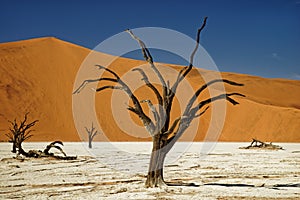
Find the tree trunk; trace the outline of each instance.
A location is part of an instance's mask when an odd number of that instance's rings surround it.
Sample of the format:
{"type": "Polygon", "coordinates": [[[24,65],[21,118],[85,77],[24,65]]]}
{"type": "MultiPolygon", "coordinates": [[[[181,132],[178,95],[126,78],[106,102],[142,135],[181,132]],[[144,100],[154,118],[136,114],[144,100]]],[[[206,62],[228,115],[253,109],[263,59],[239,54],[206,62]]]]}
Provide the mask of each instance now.
{"type": "Polygon", "coordinates": [[[92,140],[93,139],[89,138],[89,146],[88,144],[89,148],[92,148],[92,140]]]}
{"type": "Polygon", "coordinates": [[[23,149],[21,144],[18,144],[18,152],[19,154],[24,156],[27,157],[30,155],[23,149]]]}
{"type": "Polygon", "coordinates": [[[158,133],[157,135],[153,137],[153,147],[152,149],[150,161],[148,173],[146,183],[145,182],[146,187],[157,187],[164,186],[166,185],[163,176],[163,166],[166,155],[167,154],[163,151],[161,138],[158,133]]]}
{"type": "Polygon", "coordinates": [[[13,144],[12,153],[17,153],[16,145],[14,141],[13,144]]]}

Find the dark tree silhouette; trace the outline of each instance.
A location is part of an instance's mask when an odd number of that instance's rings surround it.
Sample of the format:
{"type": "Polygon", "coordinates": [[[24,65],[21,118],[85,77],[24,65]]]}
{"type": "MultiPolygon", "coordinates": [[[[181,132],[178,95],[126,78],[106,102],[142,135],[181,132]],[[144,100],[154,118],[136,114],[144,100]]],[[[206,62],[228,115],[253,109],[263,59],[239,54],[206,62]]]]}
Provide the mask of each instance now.
{"type": "Polygon", "coordinates": [[[88,129],[86,126],[85,129],[88,135],[89,145],[88,143],[89,148],[92,148],[92,142],[94,138],[98,133],[98,132],[93,125],[93,122],[92,125],[91,129],[88,129]]]}
{"type": "Polygon", "coordinates": [[[32,157],[36,158],[49,157],[62,160],[73,160],[77,159],[77,156],[67,156],[66,154],[61,147],[56,144],[63,146],[63,142],[59,141],[55,141],[53,142],[52,142],[48,145],[46,147],[43,151],[39,150],[29,150],[26,156],[27,157],[32,157]],[[50,151],[53,147],[54,148],[60,151],[61,154],[63,154],[63,156],[59,155],[55,155],[55,154],[50,152],[50,151]]]}
{"type": "Polygon", "coordinates": [[[10,132],[5,135],[9,138],[9,142],[13,143],[13,145],[12,152],[15,153],[21,154],[27,156],[28,156],[27,152],[24,151],[22,147],[22,143],[26,140],[27,140],[33,136],[31,133],[34,130],[30,130],[38,121],[39,120],[35,120],[29,123],[27,121],[27,117],[29,113],[26,113],[23,120],[18,123],[16,119],[13,121],[9,121],[11,125],[10,129],[9,127],[10,132]]]}
{"type": "MultiPolygon", "coordinates": [[[[198,98],[201,93],[210,86],[218,82],[236,86],[242,86],[243,84],[236,83],[230,80],[220,79],[213,80],[201,86],[190,99],[182,115],[171,122],[171,111],[175,95],[180,84],[193,68],[193,64],[194,56],[198,48],[200,39],[200,34],[206,24],[207,16],[203,22],[202,26],[197,30],[196,45],[190,56],[189,65],[181,69],[178,73],[176,81],[171,86],[169,81],[165,80],[161,73],[156,66],[150,53],[143,41],[138,38],[131,30],[125,30],[130,34],[133,39],[137,41],[141,48],[145,60],[147,61],[162,85],[162,91],[149,81],[148,77],[143,69],[137,68],[133,69],[133,71],[137,71],[141,76],[146,85],[155,94],[159,106],[157,110],[150,100],[144,100],[140,101],[125,82],[119,77],[119,75],[110,69],[99,65],[96,65],[99,69],[104,70],[113,76],[113,78],[101,78],[90,80],[85,80],[74,93],[79,93],[89,82],[100,82],[104,81],[113,83],[113,85],[106,85],[96,89],[96,93],[106,89],[115,89],[124,91],[130,98],[134,106],[128,106],[128,110],[138,116],[141,121],[149,133],[152,137],[152,143],[153,143],[150,161],[146,183],[146,187],[156,187],[164,185],[175,185],[177,184],[165,183],[163,176],[163,167],[166,156],[173,146],[187,129],[192,121],[206,112],[210,103],[218,100],[225,99],[233,105],[239,104],[231,96],[245,96],[239,93],[221,94],[198,102],[198,98]],[[147,103],[154,117],[154,120],[147,116],[142,108],[141,103],[147,103]]],[[[184,185],[195,185],[193,184],[181,184],[184,185]]]]}
{"type": "Polygon", "coordinates": [[[60,141],[56,141],[49,144],[44,150],[45,151],[35,150],[29,150],[27,153],[22,147],[22,143],[27,140],[33,136],[31,133],[34,130],[30,129],[39,121],[35,120],[29,123],[28,124],[27,119],[28,113],[26,113],[23,120],[18,123],[16,119],[13,121],[9,121],[11,125],[10,129],[9,127],[10,132],[5,135],[9,138],[9,142],[13,143],[12,153],[17,153],[17,155],[22,155],[26,157],[32,157],[36,158],[47,157],[52,157],[57,159],[68,160],[73,160],[77,158],[76,156],[67,156],[60,146],[55,145],[58,144],[62,145],[64,144],[60,141]],[[49,152],[51,148],[55,148],[59,150],[64,156],[54,155],[55,154],[49,152]]]}
{"type": "Polygon", "coordinates": [[[254,138],[253,137],[251,144],[249,146],[245,147],[240,147],[240,149],[261,149],[278,150],[283,150],[283,146],[282,148],[281,146],[272,144],[272,142],[268,143],[270,144],[267,143],[254,138]]]}

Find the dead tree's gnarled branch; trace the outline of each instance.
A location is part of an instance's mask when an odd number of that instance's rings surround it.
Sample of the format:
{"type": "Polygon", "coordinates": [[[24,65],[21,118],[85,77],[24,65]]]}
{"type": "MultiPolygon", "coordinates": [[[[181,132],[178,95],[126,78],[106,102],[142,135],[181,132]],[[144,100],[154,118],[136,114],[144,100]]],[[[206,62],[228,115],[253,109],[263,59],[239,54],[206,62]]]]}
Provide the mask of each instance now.
{"type": "Polygon", "coordinates": [[[73,93],[74,94],[79,94],[85,86],[89,83],[93,82],[97,82],[99,83],[103,81],[108,81],[113,82],[120,85],[121,86],[115,85],[109,85],[100,87],[95,90],[97,92],[104,91],[102,90],[109,89],[114,89],[123,90],[129,97],[132,101],[134,106],[132,107],[128,107],[128,110],[132,112],[137,115],[141,120],[148,131],[152,134],[154,134],[155,128],[155,127],[151,119],[144,113],[143,109],[140,104],[139,100],[137,98],[133,93],[127,84],[124,82],[122,80],[115,72],[103,66],[99,65],[94,65],[97,67],[101,70],[104,70],[114,76],[114,78],[102,78],[85,80],[73,93]]]}
{"type": "Polygon", "coordinates": [[[159,129],[154,132],[157,132],[159,130],[160,124],[159,125],[160,120],[160,116],[155,107],[152,103],[151,100],[147,100],[149,99],[140,101],[142,103],[147,103],[154,117],[155,121],[156,126],[155,124],[156,129],[159,129]]]}
{"type": "Polygon", "coordinates": [[[166,96],[168,93],[168,88],[165,80],[160,72],[155,65],[153,61],[153,59],[150,53],[150,52],[143,41],[141,40],[136,36],[135,36],[131,30],[127,29],[126,32],[128,32],[132,38],[138,42],[141,48],[142,52],[143,55],[145,60],[149,63],[152,69],[155,73],[159,79],[162,85],[163,89],[163,96],[166,96]]]}
{"type": "Polygon", "coordinates": [[[235,96],[246,97],[242,94],[238,93],[231,93],[229,94],[223,94],[210,98],[209,98],[205,100],[200,102],[198,105],[191,109],[186,113],[184,113],[191,116],[195,116],[198,111],[206,105],[213,102],[217,100],[225,99],[229,101],[232,105],[235,105],[240,104],[229,96],[235,96]]]}
{"type": "Polygon", "coordinates": [[[179,126],[176,132],[172,134],[172,138],[170,132],[167,138],[168,138],[167,144],[168,142],[168,151],[170,150],[177,141],[182,135],[189,126],[190,124],[195,118],[200,116],[204,114],[208,109],[208,107],[206,107],[204,111],[203,111],[198,114],[196,113],[200,110],[205,106],[215,101],[225,99],[229,101],[232,105],[235,105],[240,104],[229,96],[239,96],[244,97],[244,95],[237,93],[232,93],[228,94],[223,94],[201,101],[198,105],[193,108],[185,115],[184,116],[180,122],[179,126]]]}
{"type": "Polygon", "coordinates": [[[203,111],[198,114],[195,115],[194,118],[197,118],[203,115],[204,113],[205,115],[205,113],[209,108],[209,106],[207,106],[203,111]]]}
{"type": "Polygon", "coordinates": [[[55,148],[59,150],[64,156],[67,156],[65,152],[63,151],[61,147],[56,145],[57,144],[59,144],[63,146],[63,143],[60,141],[55,141],[53,142],[46,146],[46,147],[43,152],[47,155],[51,155],[51,153],[49,152],[51,148],[55,148]]]}
{"type": "Polygon", "coordinates": [[[48,145],[46,147],[43,151],[39,150],[29,150],[27,154],[27,157],[42,158],[48,157],[57,159],[62,160],[73,160],[77,159],[77,156],[67,156],[66,154],[60,146],[57,145],[59,145],[63,146],[63,142],[59,141],[56,141],[52,142],[48,145]],[[60,151],[63,155],[64,156],[57,155],[53,153],[52,153],[49,151],[53,148],[54,148],[60,151]]]}
{"type": "Polygon", "coordinates": [[[83,83],[72,93],[75,94],[79,94],[85,87],[88,83],[97,82],[104,81],[108,81],[117,83],[118,81],[117,79],[109,78],[101,78],[97,79],[92,79],[83,81],[83,83]]]}
{"type": "Polygon", "coordinates": [[[163,103],[163,99],[158,90],[151,82],[149,82],[148,76],[146,74],[143,70],[139,68],[136,68],[131,71],[137,71],[141,74],[143,78],[142,79],[149,88],[153,91],[157,98],[159,105],[161,105],[162,107],[163,103]]]}
{"type": "Polygon", "coordinates": [[[196,43],[195,47],[190,56],[190,58],[189,65],[183,68],[178,74],[177,79],[173,86],[172,85],[171,91],[173,92],[173,96],[174,96],[176,92],[180,82],[184,79],[191,70],[193,66],[194,58],[196,52],[197,52],[200,42],[200,34],[202,30],[203,30],[206,25],[207,19],[207,17],[205,17],[203,21],[202,25],[197,31],[196,39],[196,43]]]}
{"type": "Polygon", "coordinates": [[[245,147],[239,147],[239,149],[255,149],[272,150],[284,150],[282,146],[272,144],[272,142],[268,143],[261,141],[257,139],[253,138],[251,144],[249,146],[245,147]]]}
{"type": "MultiPolygon", "coordinates": [[[[187,75],[192,69],[194,60],[194,56],[198,49],[200,41],[200,35],[202,31],[206,25],[207,19],[207,17],[205,17],[201,26],[198,30],[197,33],[196,40],[196,44],[194,49],[191,54],[189,64],[188,66],[183,68],[178,74],[176,81],[172,87],[171,88],[167,98],[165,101],[166,103],[167,101],[166,110],[166,115],[168,116],[170,115],[173,102],[177,89],[181,82],[187,75]]],[[[170,121],[166,120],[167,130],[170,122],[170,121]]]]}
{"type": "Polygon", "coordinates": [[[198,89],[191,98],[188,103],[185,109],[184,114],[185,115],[187,115],[191,108],[194,103],[201,93],[207,88],[211,85],[219,82],[224,83],[235,86],[243,86],[243,84],[241,84],[231,81],[224,79],[216,79],[214,80],[213,80],[205,84],[198,89]]]}
{"type": "Polygon", "coordinates": [[[123,90],[125,89],[121,86],[115,86],[107,85],[109,86],[104,86],[100,87],[95,90],[97,92],[99,92],[106,89],[112,89],[123,90]]]}
{"type": "MultiPolygon", "coordinates": [[[[194,57],[194,56],[198,49],[200,41],[200,34],[202,30],[203,30],[206,25],[207,19],[209,17],[205,17],[203,21],[202,25],[197,31],[196,41],[196,45],[193,51],[190,56],[190,60],[189,67],[193,67],[194,57]]],[[[185,72],[186,74],[189,72],[185,72]]]]}
{"type": "Polygon", "coordinates": [[[19,121],[21,122],[19,124],[15,118],[14,121],[9,121],[9,122],[11,125],[10,129],[9,127],[10,132],[5,135],[9,138],[9,142],[11,142],[13,143],[13,147],[12,152],[26,155],[26,152],[24,151],[22,147],[22,143],[27,140],[33,136],[31,133],[34,130],[30,130],[38,121],[39,120],[35,120],[29,123],[27,123],[28,115],[30,113],[26,113],[23,120],[19,121]]]}
{"type": "Polygon", "coordinates": [[[182,117],[177,117],[179,118],[175,119],[169,130],[163,133],[163,135],[165,138],[169,138],[171,134],[172,134],[179,123],[182,117]]]}
{"type": "MultiPolygon", "coordinates": [[[[154,93],[157,99],[159,106],[159,119],[164,119],[164,115],[163,104],[164,101],[161,95],[156,87],[150,82],[148,77],[144,71],[145,70],[138,68],[136,68],[131,71],[136,71],[140,73],[141,74],[143,78],[140,80],[143,80],[145,82],[146,86],[150,88],[154,93]]],[[[159,124],[157,128],[160,129],[163,125],[164,120],[158,120],[160,121],[156,124],[159,124]]]]}
{"type": "MultiPolygon", "coordinates": [[[[153,123],[151,119],[144,113],[143,109],[140,104],[139,100],[137,98],[133,93],[127,84],[121,80],[121,79],[116,73],[109,69],[98,65],[99,68],[107,71],[114,75],[118,81],[118,85],[119,83],[121,86],[121,88],[113,88],[116,89],[121,89],[125,91],[132,101],[134,105],[134,107],[130,109],[128,109],[139,116],[147,130],[152,134],[154,134],[155,128],[153,123]],[[133,110],[134,108],[134,112],[133,110]]],[[[101,87],[100,89],[96,89],[99,91],[101,91],[101,87]]]]}

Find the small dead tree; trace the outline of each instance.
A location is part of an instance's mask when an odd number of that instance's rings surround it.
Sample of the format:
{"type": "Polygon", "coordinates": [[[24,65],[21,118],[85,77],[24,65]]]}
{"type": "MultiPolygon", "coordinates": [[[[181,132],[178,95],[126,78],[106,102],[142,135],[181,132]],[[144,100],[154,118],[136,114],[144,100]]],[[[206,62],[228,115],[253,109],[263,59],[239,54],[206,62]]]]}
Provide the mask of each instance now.
{"type": "Polygon", "coordinates": [[[60,141],[55,141],[49,144],[44,150],[45,151],[35,150],[29,150],[27,153],[22,147],[22,143],[27,140],[33,136],[31,133],[34,130],[30,129],[39,121],[35,120],[29,123],[28,124],[27,119],[28,113],[26,113],[23,120],[18,123],[16,119],[13,121],[9,121],[11,125],[10,129],[9,127],[10,132],[5,135],[9,138],[9,142],[13,143],[12,153],[17,153],[17,155],[22,155],[26,157],[32,157],[36,158],[47,157],[52,157],[57,159],[66,160],[72,160],[77,159],[77,156],[67,156],[60,146],[55,145],[58,144],[62,145],[64,144],[60,141]],[[49,152],[51,148],[55,148],[59,150],[64,156],[54,155],[55,154],[49,152]]]}
{"type": "MultiPolygon", "coordinates": [[[[207,110],[210,103],[218,100],[225,99],[233,105],[237,105],[239,103],[232,98],[232,96],[245,96],[238,93],[227,93],[212,97],[201,101],[197,101],[200,94],[211,85],[218,83],[223,83],[235,86],[242,86],[243,84],[236,83],[230,80],[220,79],[213,80],[203,85],[195,91],[194,95],[190,99],[182,115],[177,117],[172,123],[171,120],[171,112],[174,99],[177,89],[180,84],[191,71],[193,67],[194,56],[198,48],[200,39],[200,34],[206,25],[207,17],[206,17],[203,22],[202,26],[198,29],[196,41],[196,45],[190,56],[189,65],[181,69],[178,73],[176,81],[171,85],[163,76],[156,66],[150,53],[144,42],[137,37],[131,30],[126,30],[133,39],[137,41],[141,48],[144,58],[148,63],[158,78],[162,86],[162,91],[160,92],[158,88],[150,82],[148,77],[142,68],[138,68],[132,69],[140,74],[147,87],[155,94],[158,104],[159,104],[158,109],[148,99],[140,101],[125,82],[119,77],[119,75],[110,69],[99,65],[95,65],[101,70],[104,70],[113,76],[113,78],[103,77],[96,79],[86,80],[75,90],[73,94],[79,93],[89,82],[102,82],[104,81],[112,83],[114,85],[107,85],[96,89],[96,93],[108,89],[122,90],[129,96],[134,106],[128,106],[128,110],[138,116],[152,138],[152,149],[146,184],[145,182],[146,187],[156,187],[166,185],[174,185],[176,184],[165,183],[163,176],[163,167],[166,156],[174,145],[187,129],[192,121],[196,118],[202,116],[207,110]],[[144,111],[140,103],[147,103],[155,119],[151,119],[144,111]]],[[[181,184],[184,185],[195,185],[193,184],[181,184]]]]}
{"type": "Polygon", "coordinates": [[[26,113],[23,120],[18,123],[16,119],[13,120],[15,121],[9,121],[9,122],[11,125],[10,129],[9,127],[10,132],[5,135],[9,138],[9,142],[13,143],[13,145],[12,152],[27,156],[27,152],[24,151],[22,147],[22,143],[26,140],[27,140],[33,136],[31,133],[34,130],[30,130],[38,121],[39,120],[35,120],[29,123],[27,121],[27,117],[29,113],[26,113]]]}
{"type": "Polygon", "coordinates": [[[94,138],[98,133],[98,132],[93,125],[93,122],[92,125],[91,129],[88,129],[86,126],[85,129],[88,135],[89,145],[88,143],[89,148],[92,148],[92,142],[94,138]]]}

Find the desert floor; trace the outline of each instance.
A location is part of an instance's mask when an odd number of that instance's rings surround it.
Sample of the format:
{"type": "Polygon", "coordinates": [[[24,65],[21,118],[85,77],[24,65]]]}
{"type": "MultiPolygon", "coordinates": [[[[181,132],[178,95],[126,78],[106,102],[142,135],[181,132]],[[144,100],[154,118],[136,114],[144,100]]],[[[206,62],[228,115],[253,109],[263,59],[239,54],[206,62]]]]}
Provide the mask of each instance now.
{"type": "MultiPolygon", "coordinates": [[[[172,186],[159,188],[145,188],[144,185],[151,147],[151,143],[143,142],[136,143],[132,142],[112,143],[104,143],[98,142],[93,144],[93,149],[89,151],[86,143],[64,143],[64,150],[69,155],[78,155],[78,159],[71,161],[56,160],[47,158],[36,159],[32,158],[18,159],[12,158],[16,156],[10,152],[12,144],[6,143],[0,143],[0,199],[121,199],[159,199],[163,200],[174,199],[291,199],[300,199],[300,144],[283,143],[279,144],[286,150],[275,151],[267,150],[249,150],[237,149],[242,146],[246,146],[250,143],[178,143],[168,157],[165,166],[165,181],[180,181],[198,184],[199,187],[172,186]]],[[[48,143],[24,143],[24,149],[43,149],[48,143]]]]}

